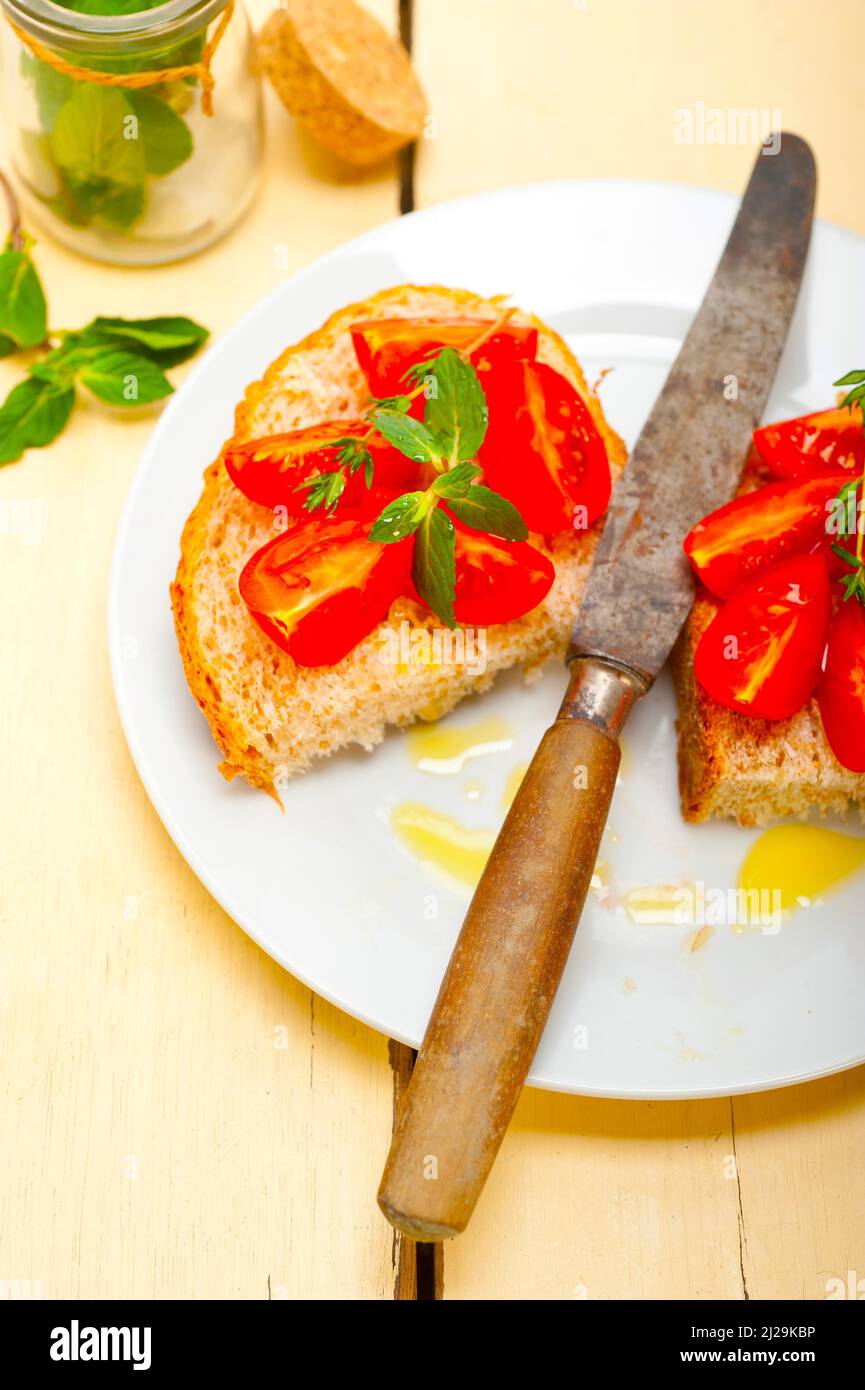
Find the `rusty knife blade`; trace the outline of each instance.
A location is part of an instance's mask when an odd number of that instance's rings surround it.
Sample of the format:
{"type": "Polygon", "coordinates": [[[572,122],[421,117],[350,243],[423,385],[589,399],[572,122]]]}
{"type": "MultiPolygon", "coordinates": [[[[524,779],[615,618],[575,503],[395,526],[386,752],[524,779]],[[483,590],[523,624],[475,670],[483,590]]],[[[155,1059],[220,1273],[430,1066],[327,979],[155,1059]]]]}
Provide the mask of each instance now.
{"type": "Polygon", "coordinates": [[[632,669],[649,684],[664,664],[694,599],[695,582],[681,544],[695,522],[733,497],[747,454],[751,435],[760,420],[776,372],[802,278],[811,231],[816,183],[815,159],[805,140],[783,131],[777,155],[758,155],[744,198],[717,270],[614,494],[573,633],[568,660],[589,653],[632,669]]]}

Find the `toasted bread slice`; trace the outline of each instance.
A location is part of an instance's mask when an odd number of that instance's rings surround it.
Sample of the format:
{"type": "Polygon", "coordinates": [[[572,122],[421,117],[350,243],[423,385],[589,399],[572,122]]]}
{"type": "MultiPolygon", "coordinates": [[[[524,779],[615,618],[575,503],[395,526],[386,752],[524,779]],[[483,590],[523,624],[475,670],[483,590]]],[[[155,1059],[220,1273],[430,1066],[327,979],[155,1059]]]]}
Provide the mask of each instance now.
{"type": "Polygon", "coordinates": [[[846,813],[853,803],[865,817],[865,776],[848,771],[837,761],[826,739],[816,703],[813,699],[790,719],[778,722],[751,718],[728,710],[711,699],[694,678],[694,654],[702,634],[720,608],[720,603],[702,589],[672,656],[679,711],[679,765],[682,814],[687,821],[704,821],[713,817],[734,818],[743,826],[754,826],[787,816],[805,817],[810,811],[846,813]]]}
{"type": "MultiPolygon", "coordinates": [[[[488,688],[497,672],[518,665],[531,669],[553,653],[563,654],[600,530],[556,537],[549,546],[533,535],[532,542],[553,558],[557,577],[544,602],[524,618],[486,629],[485,664],[466,643],[466,660],[427,665],[386,659],[390,650],[402,653],[416,628],[439,629],[438,619],[409,599],[397,600],[386,620],[334,667],[300,668],[257,627],[238,594],[237,579],[246,559],[274,535],[272,511],[248,501],[232,484],[221,456],[205,471],[203,492],[182,533],[180,562],[171,593],[177,636],[188,682],[224,757],[220,770],[229,779],[239,775],[272,794],[286,778],[309,767],[315,760],[354,743],[370,750],[382,740],[387,725],[406,726],[419,717],[442,716],[468,694],[488,688]]],[[[234,443],[335,418],[351,418],[366,408],[369,392],[354,355],[349,329],[355,321],[389,317],[472,317],[495,322],[503,304],[470,293],[439,287],[400,286],[338,311],[327,323],[277,359],[260,380],[249,387],[236,412],[234,443]]],[[[511,321],[540,328],[538,357],[566,376],[585,398],[605,442],[614,482],[625,462],[625,446],[609,427],[573,356],[560,336],[527,315],[516,313],[511,321]]]]}

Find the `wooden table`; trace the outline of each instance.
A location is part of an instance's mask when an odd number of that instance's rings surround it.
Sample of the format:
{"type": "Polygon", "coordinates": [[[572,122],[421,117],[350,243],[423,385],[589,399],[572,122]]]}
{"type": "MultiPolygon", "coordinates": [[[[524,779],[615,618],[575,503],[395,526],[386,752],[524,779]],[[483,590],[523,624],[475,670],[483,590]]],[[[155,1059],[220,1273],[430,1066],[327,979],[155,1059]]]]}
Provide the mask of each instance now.
{"type": "MultiPolygon", "coordinates": [[[[2,991],[0,1099],[0,1280],[39,1281],[45,1297],[392,1298],[400,1255],[373,1199],[389,1136],[394,1081],[385,1039],[323,1002],[273,964],[214,904],[174,848],[141,789],[117,721],[109,680],[104,607],[115,525],[153,417],[125,421],[87,404],[57,443],[1,473],[0,498],[40,508],[42,540],[0,535],[3,604],[2,721],[4,807],[0,888],[2,991]]],[[[754,153],[747,145],[681,145],[673,139],[673,110],[705,106],[778,108],[785,126],[808,135],[821,164],[820,215],[865,232],[865,193],[854,142],[865,117],[858,0],[651,0],[418,0],[402,6],[432,117],[410,180],[395,164],[354,179],[313,151],[270,96],[266,185],[252,213],[227,240],[192,262],[141,273],[87,265],[45,239],[36,248],[55,323],[72,325],[100,313],[188,312],[221,333],[272,287],[328,249],[393,215],[413,197],[418,207],[487,187],[560,176],[648,177],[741,190],[754,153]]],[[[444,1251],[445,1298],[823,1298],[828,1279],[865,1271],[865,1069],[773,1095],[672,1104],[610,1102],[527,1091],[469,1233],[444,1251]]],[[[414,1297],[413,1252],[403,1251],[400,1296],[414,1297]]],[[[397,0],[367,0],[385,23],[399,25],[397,0]]],[[[16,368],[0,363],[4,390],[16,368]]],[[[254,0],[257,22],[270,3],[254,0]]]]}

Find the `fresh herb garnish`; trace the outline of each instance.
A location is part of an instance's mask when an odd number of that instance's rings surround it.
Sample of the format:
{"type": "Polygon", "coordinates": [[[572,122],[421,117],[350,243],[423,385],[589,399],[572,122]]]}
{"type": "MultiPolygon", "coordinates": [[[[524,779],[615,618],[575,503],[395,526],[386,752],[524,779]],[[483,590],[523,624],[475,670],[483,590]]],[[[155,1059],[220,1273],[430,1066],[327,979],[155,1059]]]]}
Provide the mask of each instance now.
{"type": "Polygon", "coordinates": [[[99,398],[115,406],[139,405],[159,400],[174,390],[164,372],[193,355],[208,337],[208,330],[188,318],[176,316],[137,320],[98,316],[80,330],[51,331],[47,325],[47,308],[43,289],[31,256],[32,243],[21,227],[17,204],[7,180],[0,173],[0,182],[9,208],[11,228],[4,250],[0,254],[0,356],[22,349],[40,348],[43,354],[29,365],[27,378],[15,386],[0,409],[0,465],[16,461],[27,448],[46,446],[64,429],[74,405],[78,383],[99,398]]]}
{"type": "Polygon", "coordinates": [[[15,386],[0,409],[0,465],[14,461],[28,448],[47,446],[65,427],[75,402],[74,388],[31,376],[15,386]]]}
{"type": "Polygon", "coordinates": [[[312,511],[322,507],[328,512],[332,512],[336,507],[345,488],[347,478],[363,468],[366,488],[372,487],[374,473],[374,462],[369,450],[363,440],[351,437],[342,437],[335,440],[332,445],[338,449],[337,457],[338,467],[335,471],[318,474],[303,480],[297,489],[309,492],[304,504],[307,510],[312,511]]]}
{"type": "Polygon", "coordinates": [[[363,441],[377,433],[426,472],[427,486],[398,496],[383,508],[370,533],[370,540],[386,545],[415,536],[413,576],[418,592],[441,620],[454,628],[455,566],[455,528],[448,512],[469,527],[509,541],[523,541],[529,532],[518,510],[504,498],[481,483],[482,469],[473,461],[485,437],[488,415],[484,391],[468,357],[501,325],[501,320],[488,326],[471,347],[461,352],[449,346],[407,370],[405,378],[411,388],[408,394],[374,401],[367,415],[363,437],[337,441],[343,448],[337,470],[305,480],[300,486],[307,491],[306,509],[335,509],[343,493],[347,473],[356,471],[358,454],[365,453],[365,480],[368,487],[373,483],[373,460],[363,441]],[[412,404],[422,394],[425,398],[423,423],[408,413],[412,404]]]}
{"type": "MultiPolygon", "coordinates": [[[[850,568],[850,573],[843,576],[844,602],[855,597],[865,606],[865,513],[865,470],[862,476],[846,480],[834,500],[833,512],[843,517],[848,510],[853,514],[853,529],[846,527],[839,533],[847,537],[855,535],[855,552],[837,543],[832,544],[831,549],[850,568]]],[[[857,405],[865,412],[865,370],[854,370],[846,374],[833,385],[850,388],[840,406],[852,410],[857,405]]],[[[865,414],[863,412],[863,428],[865,428],[865,414]]]]}
{"type": "Polygon", "coordinates": [[[429,427],[410,416],[391,407],[374,409],[371,418],[372,426],[393,446],[416,463],[440,464],[443,446],[429,427]]]}
{"type": "Polygon", "coordinates": [[[370,533],[370,539],[379,543],[388,543],[400,541],[417,530],[435,504],[436,500],[432,490],[405,493],[387,504],[378,517],[370,533]]]}

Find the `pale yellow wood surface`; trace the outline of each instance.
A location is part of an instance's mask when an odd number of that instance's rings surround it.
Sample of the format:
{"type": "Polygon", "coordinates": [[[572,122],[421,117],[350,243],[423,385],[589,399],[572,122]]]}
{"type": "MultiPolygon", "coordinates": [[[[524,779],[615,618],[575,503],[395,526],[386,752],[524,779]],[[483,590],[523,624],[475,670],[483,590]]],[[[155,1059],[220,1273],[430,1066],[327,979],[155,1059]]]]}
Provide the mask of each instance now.
{"type": "MultiPolygon", "coordinates": [[[[446,1298],[743,1298],[824,1298],[826,1280],[865,1266],[865,1205],[860,1191],[865,1142],[865,1073],[861,1072],[770,1095],[683,1104],[623,1104],[526,1091],[468,1235],[445,1249],[446,1298]]],[[[724,0],[576,0],[417,0],[414,52],[430,98],[430,138],[422,144],[416,178],[417,206],[485,188],[555,177],[639,177],[741,189],[753,158],[753,146],[675,143],[674,111],[704,107],[779,109],[782,126],[805,134],[816,150],[820,169],[819,214],[865,232],[865,189],[850,165],[850,135],[865,119],[865,87],[853,39],[862,15],[856,0],[724,0]]]]}
{"type": "MultiPolygon", "coordinates": [[[[109,681],[105,617],[108,570],[116,522],[154,416],[130,422],[94,407],[79,409],[61,440],[0,473],[0,500],[27,499],[42,510],[42,540],[35,544],[0,536],[0,590],[4,594],[1,705],[4,797],[0,887],[0,1056],[0,1279],[41,1280],[44,1296],[392,1297],[392,1235],[372,1200],[390,1129],[392,1090],[386,1040],[316,998],[269,960],[214,904],[175,850],[140,786],[119,727],[109,681]]],[[[312,169],[287,112],[268,99],[268,169],[254,210],[227,240],[193,261],[145,272],[91,266],[41,237],[36,252],[55,324],[74,327],[96,313],[188,312],[219,334],[282,280],[321,253],[398,212],[395,164],[347,183],[318,159],[312,169]]],[[[383,0],[377,13],[394,24],[396,4],[383,0]]],[[[0,386],[11,384],[17,369],[5,361],[0,386]]],[[[267,0],[255,0],[258,20],[269,11],[267,0]]]]}
{"type": "MultiPolygon", "coordinates": [[[[41,510],[41,541],[0,537],[0,578],[4,600],[0,704],[4,800],[0,864],[0,1279],[41,1280],[45,1295],[390,1298],[394,1279],[392,1240],[373,1202],[390,1129],[392,1085],[385,1040],[317,999],[273,964],[213,904],[168,840],[138,783],[116,719],[108,675],[104,610],[113,531],[152,418],[121,420],[83,408],[57,444],[0,473],[0,500],[27,499],[41,510]]],[[[865,1076],[860,1072],[776,1095],[678,1105],[620,1104],[527,1092],[469,1233],[445,1251],[445,1297],[743,1297],[821,1297],[827,1279],[864,1266],[865,1228],[860,1179],[865,1138],[865,1076]]],[[[784,124],[809,135],[821,161],[821,214],[865,231],[865,202],[853,148],[865,109],[855,0],[651,0],[415,0],[415,52],[434,118],[418,156],[418,205],[485,187],[556,176],[635,175],[740,188],[752,156],[748,148],[675,145],[672,111],[695,104],[780,108],[784,124]]],[[[320,253],[396,213],[394,167],[349,181],[311,153],[272,99],[265,185],[251,216],[222,244],[192,262],[143,273],[89,266],[42,238],[37,253],[56,323],[74,324],[94,313],[188,312],[220,332],[277,283],[320,253]]],[[[394,0],[367,0],[370,9],[395,24],[394,0]]],[[[0,363],[0,388],[15,377],[10,363],[0,363]]]]}
{"type": "Polygon", "coordinates": [[[426,86],[432,119],[419,163],[418,206],[504,184],[560,177],[616,177],[656,179],[742,189],[753,157],[753,147],[741,144],[682,144],[673,139],[677,109],[751,109],[779,114],[782,127],[805,134],[818,153],[820,169],[819,215],[855,228],[865,224],[865,197],[850,162],[850,140],[865,107],[865,95],[856,48],[863,11],[854,0],[598,0],[415,0],[414,54],[426,86]]]}

